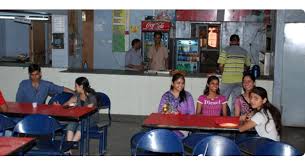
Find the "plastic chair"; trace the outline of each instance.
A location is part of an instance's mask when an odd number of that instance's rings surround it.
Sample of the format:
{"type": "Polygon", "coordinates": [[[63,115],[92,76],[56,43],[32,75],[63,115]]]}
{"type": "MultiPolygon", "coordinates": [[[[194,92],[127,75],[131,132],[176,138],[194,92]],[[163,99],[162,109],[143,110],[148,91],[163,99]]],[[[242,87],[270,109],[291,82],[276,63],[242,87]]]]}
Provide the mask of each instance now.
{"type": "Polygon", "coordinates": [[[0,136],[5,136],[5,131],[8,130],[12,129],[14,128],[16,124],[13,120],[8,117],[4,115],[0,114],[0,136]]]}
{"type": "Polygon", "coordinates": [[[290,145],[282,142],[273,141],[257,147],[255,155],[258,156],[302,156],[301,152],[297,150],[297,149],[290,145]]]}
{"type": "Polygon", "coordinates": [[[111,110],[111,102],[109,96],[104,93],[100,92],[96,92],[96,96],[98,101],[99,101],[98,108],[101,109],[107,109],[108,111],[108,125],[111,126],[111,121],[112,121],[110,112],[111,110]]]}
{"type": "Polygon", "coordinates": [[[136,150],[136,146],[139,141],[141,138],[146,132],[147,131],[142,131],[140,132],[139,132],[133,135],[131,139],[130,140],[131,155],[135,155],[136,150]]]}
{"type": "Polygon", "coordinates": [[[62,105],[63,104],[69,100],[73,95],[74,94],[70,93],[63,92],[59,94],[57,94],[50,99],[48,103],[50,105],[54,103],[55,102],[57,102],[62,105]]]}
{"type": "Polygon", "coordinates": [[[239,149],[237,145],[231,140],[227,138],[220,136],[215,136],[209,136],[201,140],[195,147],[192,155],[196,156],[200,155],[207,156],[238,156],[241,154],[239,149]]]}
{"type": "Polygon", "coordinates": [[[95,125],[89,127],[89,138],[92,139],[99,139],[99,155],[103,155],[106,153],[107,145],[107,140],[108,128],[111,124],[111,117],[110,113],[111,107],[111,102],[109,97],[104,93],[100,92],[96,92],[96,95],[98,103],[98,109],[108,109],[108,122],[100,122],[95,125]]]}
{"type": "Polygon", "coordinates": [[[185,148],[191,150],[193,150],[197,143],[203,139],[209,136],[210,136],[214,135],[210,133],[193,133],[191,134],[184,139],[183,138],[183,143],[185,148]]]}
{"type": "Polygon", "coordinates": [[[146,132],[143,136],[142,136],[136,145],[134,156],[141,155],[184,155],[184,150],[183,145],[180,138],[173,132],[169,130],[163,129],[157,129],[146,132]]]}
{"type": "Polygon", "coordinates": [[[270,142],[273,142],[273,140],[268,138],[260,137],[251,137],[244,139],[238,142],[237,143],[237,144],[239,147],[241,151],[242,152],[247,155],[254,155],[256,151],[257,146],[264,145],[270,142]]]}
{"type": "Polygon", "coordinates": [[[65,137],[63,136],[60,141],[56,140],[55,139],[55,132],[61,130],[62,128],[58,121],[51,117],[46,115],[36,114],[34,115],[30,115],[25,117],[24,119],[17,123],[13,131],[14,136],[16,133],[18,136],[23,135],[37,138],[36,145],[32,149],[25,153],[25,155],[55,155],[65,155],[64,152],[72,148],[72,142],[68,142],[64,141],[65,137]]]}

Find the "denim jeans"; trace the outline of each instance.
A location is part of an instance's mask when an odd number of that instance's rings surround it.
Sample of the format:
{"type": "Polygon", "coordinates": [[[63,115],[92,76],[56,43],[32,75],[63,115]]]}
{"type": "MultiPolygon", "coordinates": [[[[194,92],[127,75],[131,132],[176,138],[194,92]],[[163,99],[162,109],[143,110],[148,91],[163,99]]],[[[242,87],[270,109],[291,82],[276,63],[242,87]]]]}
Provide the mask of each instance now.
{"type": "Polygon", "coordinates": [[[234,116],[234,106],[235,100],[237,96],[241,95],[242,90],[242,86],[241,83],[230,83],[232,84],[223,83],[220,87],[220,91],[221,95],[225,96],[228,102],[229,109],[228,110],[230,111],[230,115],[233,116],[234,116]],[[231,95],[231,103],[229,103],[229,99],[231,95]]]}

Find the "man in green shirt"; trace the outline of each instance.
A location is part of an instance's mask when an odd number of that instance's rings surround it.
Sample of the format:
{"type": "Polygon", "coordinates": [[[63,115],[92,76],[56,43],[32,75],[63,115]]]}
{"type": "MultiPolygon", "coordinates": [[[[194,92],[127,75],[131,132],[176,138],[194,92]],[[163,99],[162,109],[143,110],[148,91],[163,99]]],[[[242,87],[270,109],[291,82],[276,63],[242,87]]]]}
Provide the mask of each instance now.
{"type": "Polygon", "coordinates": [[[234,34],[230,36],[230,46],[228,46],[221,51],[218,61],[219,67],[222,74],[222,80],[221,84],[220,91],[222,95],[226,96],[227,100],[228,100],[231,94],[232,100],[230,110],[231,115],[235,114],[233,110],[234,106],[235,98],[241,94],[242,88],[241,84],[244,71],[249,69],[251,63],[250,62],[250,56],[249,58],[248,53],[246,50],[239,46],[239,42],[240,40],[238,35],[234,34]]]}

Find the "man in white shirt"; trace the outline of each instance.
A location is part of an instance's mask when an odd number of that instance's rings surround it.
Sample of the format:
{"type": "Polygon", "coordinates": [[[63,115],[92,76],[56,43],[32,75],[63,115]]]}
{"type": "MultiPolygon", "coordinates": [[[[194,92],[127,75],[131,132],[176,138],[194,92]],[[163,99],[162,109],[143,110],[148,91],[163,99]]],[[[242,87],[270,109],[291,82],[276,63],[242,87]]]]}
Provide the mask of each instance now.
{"type": "Polygon", "coordinates": [[[154,35],[154,40],[155,44],[151,47],[150,48],[148,52],[149,64],[149,68],[152,70],[156,70],[158,71],[163,70],[167,70],[168,68],[168,51],[166,47],[165,47],[161,44],[162,32],[155,32],[154,35]]]}
{"type": "Polygon", "coordinates": [[[136,39],[132,40],[132,48],[128,51],[126,53],[125,58],[125,62],[126,68],[127,70],[131,70],[142,71],[144,69],[143,60],[143,59],[140,48],[141,48],[141,41],[139,39],[136,39]]]}

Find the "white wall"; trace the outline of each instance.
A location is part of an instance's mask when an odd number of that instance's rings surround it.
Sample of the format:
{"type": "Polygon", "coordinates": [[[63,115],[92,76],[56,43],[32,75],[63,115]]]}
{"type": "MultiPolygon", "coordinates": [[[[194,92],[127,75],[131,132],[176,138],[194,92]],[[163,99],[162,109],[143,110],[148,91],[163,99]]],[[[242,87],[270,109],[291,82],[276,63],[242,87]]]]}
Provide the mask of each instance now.
{"type": "MultiPolygon", "coordinates": [[[[162,94],[170,88],[171,77],[147,76],[125,75],[90,74],[72,73],[62,73],[60,71],[65,69],[42,68],[43,79],[51,81],[59,85],[63,85],[70,88],[74,88],[74,80],[80,76],[84,76],[88,78],[93,88],[97,91],[101,91],[109,95],[112,103],[112,114],[146,115],[156,111],[162,94]]],[[[0,66],[0,87],[7,101],[14,101],[18,86],[20,81],[28,78],[27,68],[17,67],[4,67],[0,66]]],[[[203,93],[207,78],[186,78],[186,90],[192,94],[195,101],[203,93]]],[[[272,100],[272,95],[273,81],[257,80],[257,86],[262,86],[268,91],[269,99],[272,100]]]]}

